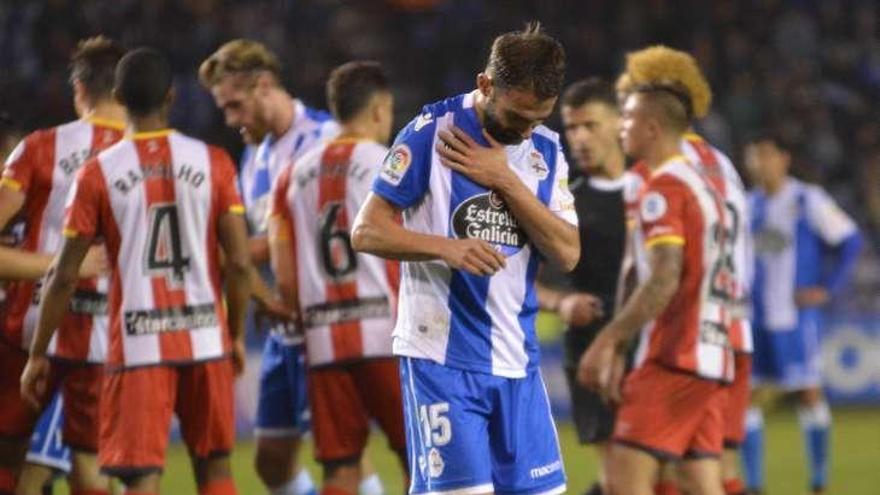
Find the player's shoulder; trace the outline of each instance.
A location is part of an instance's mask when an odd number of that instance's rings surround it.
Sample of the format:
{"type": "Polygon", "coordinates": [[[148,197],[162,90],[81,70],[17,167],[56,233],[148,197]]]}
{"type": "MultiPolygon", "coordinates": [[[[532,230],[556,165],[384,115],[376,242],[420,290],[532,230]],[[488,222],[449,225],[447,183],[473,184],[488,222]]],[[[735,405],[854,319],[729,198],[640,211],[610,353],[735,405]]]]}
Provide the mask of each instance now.
{"type": "Polygon", "coordinates": [[[533,131],[533,138],[549,140],[558,145],[560,142],[560,135],[556,132],[542,124],[536,127],[533,131]]]}
{"type": "Polygon", "coordinates": [[[303,107],[303,113],[308,121],[319,125],[328,124],[335,124],[333,117],[328,111],[312,107],[302,103],[303,107]]]}

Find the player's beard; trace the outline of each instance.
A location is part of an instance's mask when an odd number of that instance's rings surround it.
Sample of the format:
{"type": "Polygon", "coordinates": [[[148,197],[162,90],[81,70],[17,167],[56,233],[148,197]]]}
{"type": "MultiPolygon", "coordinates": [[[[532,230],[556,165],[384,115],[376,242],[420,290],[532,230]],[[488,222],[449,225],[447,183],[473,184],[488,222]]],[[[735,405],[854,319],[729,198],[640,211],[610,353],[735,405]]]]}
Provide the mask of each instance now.
{"type": "Polygon", "coordinates": [[[505,126],[495,117],[495,108],[491,100],[486,103],[483,126],[486,131],[498,142],[505,145],[516,145],[522,142],[524,138],[521,133],[505,126]]]}

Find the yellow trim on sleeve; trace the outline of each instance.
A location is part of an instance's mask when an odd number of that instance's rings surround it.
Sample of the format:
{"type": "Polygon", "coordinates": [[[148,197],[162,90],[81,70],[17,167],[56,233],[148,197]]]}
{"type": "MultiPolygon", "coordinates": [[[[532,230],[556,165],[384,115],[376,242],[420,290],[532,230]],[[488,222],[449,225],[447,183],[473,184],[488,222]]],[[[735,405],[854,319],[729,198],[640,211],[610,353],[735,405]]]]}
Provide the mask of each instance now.
{"type": "Polygon", "coordinates": [[[93,117],[86,118],[86,121],[92,124],[97,126],[110,128],[117,130],[124,130],[126,126],[125,122],[117,120],[98,117],[93,117]]]}
{"type": "Polygon", "coordinates": [[[78,233],[75,229],[69,228],[64,228],[62,232],[63,236],[67,238],[74,238],[79,236],[79,231],[78,233]]]}
{"type": "Polygon", "coordinates": [[[135,140],[139,140],[163,137],[170,134],[175,131],[171,128],[148,132],[141,132],[135,133],[131,135],[131,139],[135,140]]]}
{"type": "Polygon", "coordinates": [[[691,140],[704,141],[703,137],[698,134],[697,133],[692,131],[689,131],[685,133],[683,137],[687,140],[691,140]]]}
{"type": "Polygon", "coordinates": [[[23,187],[22,184],[14,179],[7,177],[3,177],[0,181],[0,187],[6,187],[16,192],[21,191],[23,187]]]}
{"type": "Polygon", "coordinates": [[[659,244],[683,245],[685,244],[685,240],[682,236],[669,234],[671,235],[663,235],[659,236],[646,240],[645,245],[649,248],[659,244]]]}
{"type": "Polygon", "coordinates": [[[239,204],[240,205],[233,205],[229,208],[229,212],[235,214],[244,214],[245,212],[245,208],[244,206],[239,204]]]}

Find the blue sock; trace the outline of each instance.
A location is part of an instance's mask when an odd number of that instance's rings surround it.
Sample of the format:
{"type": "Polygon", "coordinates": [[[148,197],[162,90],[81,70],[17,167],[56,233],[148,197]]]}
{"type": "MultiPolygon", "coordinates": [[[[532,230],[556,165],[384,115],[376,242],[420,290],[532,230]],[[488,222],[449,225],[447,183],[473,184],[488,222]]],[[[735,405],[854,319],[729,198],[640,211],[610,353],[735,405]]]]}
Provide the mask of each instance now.
{"type": "Polygon", "coordinates": [[[798,408],[798,414],[799,420],[804,437],[808,455],[808,460],[811,477],[810,483],[813,490],[824,489],[827,483],[831,414],[827,402],[823,401],[813,406],[798,408]]]}
{"type": "Polygon", "coordinates": [[[758,407],[752,407],[747,411],[746,420],[746,433],[744,441],[741,447],[741,452],[746,486],[751,491],[759,491],[763,490],[764,484],[764,420],[762,412],[758,407]]]}

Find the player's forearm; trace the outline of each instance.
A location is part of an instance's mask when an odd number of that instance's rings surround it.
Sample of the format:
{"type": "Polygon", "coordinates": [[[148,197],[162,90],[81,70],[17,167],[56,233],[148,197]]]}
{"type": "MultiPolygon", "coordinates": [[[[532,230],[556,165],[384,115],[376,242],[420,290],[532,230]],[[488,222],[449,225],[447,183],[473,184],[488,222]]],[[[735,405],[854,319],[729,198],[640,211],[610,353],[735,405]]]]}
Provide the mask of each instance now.
{"type": "Polygon", "coordinates": [[[405,261],[426,261],[440,259],[443,247],[449,239],[442,237],[418,233],[410,231],[391,219],[363,219],[359,217],[352,230],[351,239],[353,249],[384,258],[405,261]]]}
{"type": "Polygon", "coordinates": [[[626,345],[640,332],[642,328],[659,315],[670,302],[678,289],[682,267],[682,250],[680,246],[659,246],[652,248],[651,274],[645,283],[637,287],[634,293],[623,306],[606,329],[608,335],[621,347],[626,345]]]}
{"type": "Polygon", "coordinates": [[[235,339],[241,338],[244,333],[246,310],[247,304],[251,294],[251,265],[243,260],[230,260],[226,262],[225,270],[227,313],[227,319],[231,337],[235,339]]]}
{"type": "Polygon", "coordinates": [[[536,285],[536,293],[539,307],[543,310],[555,312],[558,311],[561,300],[565,297],[566,293],[553,289],[539,282],[536,285]]]}
{"type": "Polygon", "coordinates": [[[862,237],[860,233],[856,232],[844,240],[838,247],[837,257],[837,261],[833,269],[826,279],[825,285],[830,294],[834,295],[850,280],[860,253],[862,248],[862,237]]]}
{"type": "Polygon", "coordinates": [[[45,288],[41,298],[37,328],[31,344],[30,352],[32,356],[44,356],[55,330],[60,325],[69,305],[70,300],[76,288],[77,278],[75,271],[70,274],[70,270],[51,268],[45,288]]]}
{"type": "Polygon", "coordinates": [[[509,178],[500,182],[500,192],[514,216],[528,236],[530,241],[535,244],[540,252],[555,262],[567,273],[574,269],[580,257],[580,241],[576,227],[558,217],[539,201],[535,195],[527,188],[517,176],[511,173],[509,178]]]}
{"type": "Polygon", "coordinates": [[[50,267],[53,257],[48,255],[26,251],[20,249],[5,247],[0,247],[0,279],[17,280],[36,280],[44,276],[50,267]]]}

